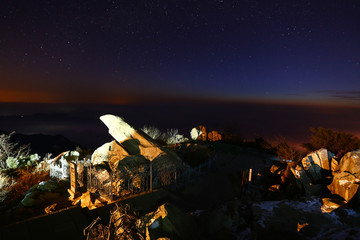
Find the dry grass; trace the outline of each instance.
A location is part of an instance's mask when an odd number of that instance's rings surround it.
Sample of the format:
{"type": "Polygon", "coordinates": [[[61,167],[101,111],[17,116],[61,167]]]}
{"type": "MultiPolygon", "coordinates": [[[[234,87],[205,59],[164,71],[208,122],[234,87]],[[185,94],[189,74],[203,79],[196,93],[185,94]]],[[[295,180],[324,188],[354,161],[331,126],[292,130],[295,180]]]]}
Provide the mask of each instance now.
{"type": "Polygon", "coordinates": [[[49,180],[49,172],[45,172],[33,171],[33,169],[17,169],[14,174],[16,183],[12,185],[8,188],[9,191],[6,198],[6,201],[16,202],[20,201],[26,192],[33,186],[43,181],[45,181],[49,180]]]}
{"type": "Polygon", "coordinates": [[[16,181],[14,181],[14,179],[5,175],[4,173],[0,173],[0,203],[1,203],[6,199],[7,195],[10,191],[10,189],[15,183],[16,185],[16,181]]]}
{"type": "Polygon", "coordinates": [[[102,239],[123,240],[141,240],[145,239],[145,227],[144,222],[140,220],[138,215],[134,212],[130,211],[129,206],[125,205],[120,206],[117,204],[115,204],[115,208],[110,212],[110,220],[108,226],[98,223],[100,219],[99,216],[95,221],[83,230],[87,240],[98,240],[102,239]]]}

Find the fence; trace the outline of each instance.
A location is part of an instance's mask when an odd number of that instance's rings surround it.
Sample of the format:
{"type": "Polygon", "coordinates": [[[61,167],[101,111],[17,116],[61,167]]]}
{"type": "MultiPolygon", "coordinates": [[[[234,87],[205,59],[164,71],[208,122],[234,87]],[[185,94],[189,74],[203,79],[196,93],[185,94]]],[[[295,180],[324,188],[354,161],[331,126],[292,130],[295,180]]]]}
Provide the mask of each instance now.
{"type": "Polygon", "coordinates": [[[78,185],[85,188],[91,192],[98,192],[101,196],[110,200],[143,192],[151,191],[156,188],[164,187],[174,185],[186,185],[195,180],[205,173],[217,167],[217,163],[216,158],[212,158],[195,168],[188,167],[181,170],[172,165],[153,168],[151,164],[148,166],[139,166],[130,168],[125,166],[120,168],[117,172],[112,172],[108,169],[91,165],[90,162],[83,161],[81,162],[77,162],[77,177],[78,185]]]}
{"type": "Polygon", "coordinates": [[[77,176],[77,180],[79,187],[85,187],[87,186],[88,172],[89,167],[90,169],[91,164],[90,160],[81,160],[83,161],[78,161],[76,162],[77,176]]]}
{"type": "Polygon", "coordinates": [[[69,178],[69,173],[70,175],[69,169],[69,165],[65,158],[61,158],[58,162],[51,163],[50,166],[50,178],[53,179],[58,179],[69,178]]]}
{"type": "Polygon", "coordinates": [[[53,179],[62,179],[63,177],[63,171],[61,167],[56,165],[54,165],[50,167],[50,178],[53,179]]]}

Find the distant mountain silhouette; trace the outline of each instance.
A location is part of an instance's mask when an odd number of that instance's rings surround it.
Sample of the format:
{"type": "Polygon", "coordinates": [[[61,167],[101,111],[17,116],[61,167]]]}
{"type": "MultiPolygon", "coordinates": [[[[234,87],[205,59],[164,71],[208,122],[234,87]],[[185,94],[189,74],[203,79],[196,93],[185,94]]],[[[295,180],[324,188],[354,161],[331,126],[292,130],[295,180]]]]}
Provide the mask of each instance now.
{"type": "MultiPolygon", "coordinates": [[[[62,135],[54,135],[34,134],[28,135],[16,133],[11,137],[10,141],[13,142],[19,143],[18,146],[24,145],[26,144],[30,144],[31,153],[37,153],[43,157],[46,153],[52,153],[53,156],[65,151],[71,150],[75,150],[76,147],[80,145],[71,141],[62,135]]],[[[1,131],[0,129],[0,134],[4,133],[9,135],[9,132],[1,131]]]]}

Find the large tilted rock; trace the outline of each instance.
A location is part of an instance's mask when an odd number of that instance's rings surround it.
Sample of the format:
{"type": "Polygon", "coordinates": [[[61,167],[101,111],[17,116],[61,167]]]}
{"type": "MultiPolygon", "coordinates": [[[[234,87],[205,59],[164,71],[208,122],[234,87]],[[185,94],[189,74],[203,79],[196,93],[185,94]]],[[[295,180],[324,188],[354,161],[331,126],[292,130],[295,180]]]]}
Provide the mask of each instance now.
{"type": "Polygon", "coordinates": [[[128,124],[121,118],[113,115],[108,114],[100,117],[100,120],[108,127],[110,135],[113,137],[120,143],[132,137],[135,131],[135,129],[133,128],[128,124]]]}
{"type": "Polygon", "coordinates": [[[116,139],[130,155],[137,155],[139,154],[143,156],[147,159],[151,161],[160,156],[161,155],[166,154],[164,150],[160,148],[158,144],[150,137],[141,130],[136,130],[126,123],[122,118],[112,115],[108,114],[100,117],[100,118],[105,124],[109,129],[110,135],[116,139]]]}
{"type": "Polygon", "coordinates": [[[119,163],[122,162],[120,165],[123,166],[124,164],[128,167],[134,167],[146,164],[146,161],[151,161],[154,168],[167,165],[171,165],[179,169],[184,167],[180,158],[172,151],[159,145],[158,143],[141,130],[135,130],[121,118],[113,115],[108,114],[100,117],[100,118],[109,129],[109,133],[116,140],[109,143],[107,143],[95,150],[91,158],[93,164],[100,164],[106,162],[108,163],[112,171],[116,171],[119,167],[119,163]]]}
{"type": "Polygon", "coordinates": [[[332,194],[336,194],[342,197],[347,201],[349,201],[355,197],[358,199],[360,198],[358,191],[359,186],[360,182],[360,150],[356,150],[358,151],[349,152],[344,155],[339,162],[338,171],[333,173],[334,177],[332,183],[328,187],[332,194]]]}

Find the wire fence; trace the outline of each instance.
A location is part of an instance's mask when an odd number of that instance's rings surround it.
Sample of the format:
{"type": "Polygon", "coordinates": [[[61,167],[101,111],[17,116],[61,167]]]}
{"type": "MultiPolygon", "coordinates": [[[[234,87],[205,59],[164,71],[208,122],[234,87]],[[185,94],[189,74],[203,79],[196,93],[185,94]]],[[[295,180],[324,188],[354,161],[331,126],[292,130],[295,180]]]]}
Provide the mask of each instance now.
{"type": "Polygon", "coordinates": [[[50,178],[54,180],[62,179],[63,177],[63,169],[60,167],[56,166],[52,166],[51,168],[50,166],[50,178]]]}
{"type": "Polygon", "coordinates": [[[93,165],[88,161],[79,161],[76,163],[77,175],[77,183],[79,187],[82,187],[88,191],[92,192],[96,192],[106,199],[111,200],[144,192],[149,192],[154,189],[171,186],[179,186],[186,185],[194,181],[204,174],[217,167],[217,163],[216,158],[212,158],[195,168],[188,167],[178,168],[176,166],[170,165],[158,167],[154,167],[150,164],[145,166],[141,165],[136,167],[118,167],[117,171],[113,172],[103,167],[97,165],[93,165]]]}

